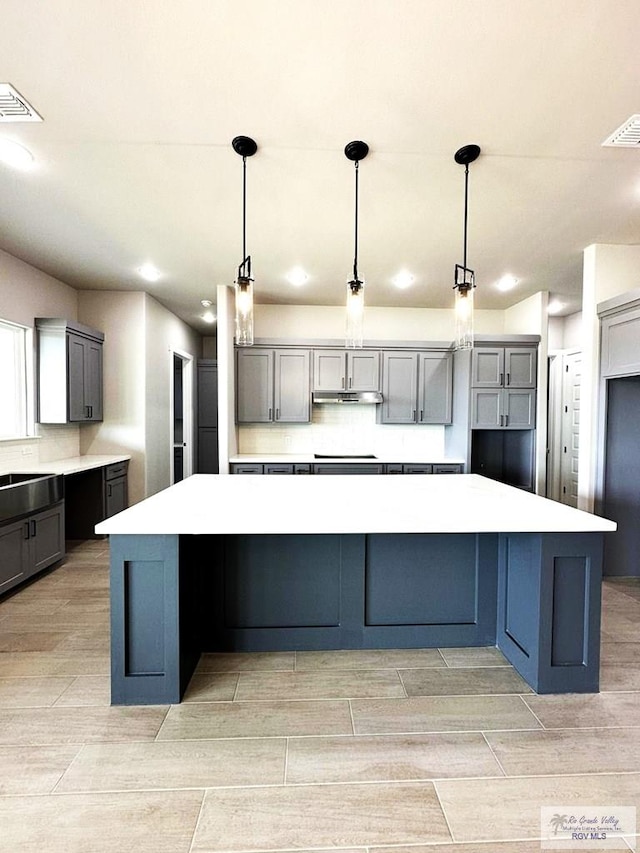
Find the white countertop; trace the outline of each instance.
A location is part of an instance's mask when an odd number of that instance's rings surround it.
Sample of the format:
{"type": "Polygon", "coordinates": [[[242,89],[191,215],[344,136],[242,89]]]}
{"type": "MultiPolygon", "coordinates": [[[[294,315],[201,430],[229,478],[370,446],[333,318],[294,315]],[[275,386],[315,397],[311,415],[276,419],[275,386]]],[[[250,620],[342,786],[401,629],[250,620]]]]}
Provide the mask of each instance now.
{"type": "Polygon", "coordinates": [[[30,463],[26,462],[17,464],[12,463],[10,467],[4,466],[5,470],[1,470],[0,473],[36,473],[69,475],[129,460],[130,455],[85,455],[74,457],[69,457],[49,462],[30,463]]]}
{"type": "Polygon", "coordinates": [[[615,523],[477,475],[415,475],[408,477],[357,474],[326,477],[311,475],[268,477],[261,475],[195,475],[98,524],[95,532],[102,534],[282,534],[393,533],[550,532],[598,532],[616,530],[615,523]]]}
{"type": "Polygon", "coordinates": [[[388,464],[393,463],[416,464],[464,464],[464,458],[447,458],[430,455],[425,456],[420,454],[403,452],[390,454],[376,454],[374,458],[369,457],[333,456],[326,454],[321,458],[316,458],[313,453],[299,454],[237,454],[229,457],[230,463],[275,463],[279,464],[338,463],[360,464],[365,463],[379,463],[388,464]]]}

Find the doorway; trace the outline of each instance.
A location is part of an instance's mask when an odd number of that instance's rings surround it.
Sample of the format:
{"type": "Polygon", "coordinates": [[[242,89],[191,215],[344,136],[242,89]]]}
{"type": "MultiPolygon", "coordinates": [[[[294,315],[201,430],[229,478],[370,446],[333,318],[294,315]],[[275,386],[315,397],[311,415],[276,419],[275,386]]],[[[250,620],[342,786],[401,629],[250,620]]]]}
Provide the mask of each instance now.
{"type": "Polygon", "coordinates": [[[176,483],[191,475],[193,471],[193,361],[190,355],[177,351],[172,351],[171,376],[171,425],[170,434],[171,456],[171,484],[176,483]]]}

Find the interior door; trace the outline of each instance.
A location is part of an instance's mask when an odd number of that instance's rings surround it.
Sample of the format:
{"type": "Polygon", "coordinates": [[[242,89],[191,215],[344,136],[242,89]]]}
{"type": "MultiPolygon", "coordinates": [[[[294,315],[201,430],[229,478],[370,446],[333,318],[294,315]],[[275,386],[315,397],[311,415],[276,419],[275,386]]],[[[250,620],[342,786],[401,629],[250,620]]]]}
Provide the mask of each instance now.
{"type": "Polygon", "coordinates": [[[192,393],[193,375],[192,371],[193,360],[188,354],[173,352],[172,357],[171,390],[171,482],[176,483],[189,476],[193,473],[193,397],[192,393]]]}
{"type": "Polygon", "coordinates": [[[562,405],[560,451],[560,501],[573,507],[577,508],[578,498],[578,463],[579,441],[580,405],[580,392],[582,369],[582,353],[571,353],[563,356],[562,381],[562,405]]]}

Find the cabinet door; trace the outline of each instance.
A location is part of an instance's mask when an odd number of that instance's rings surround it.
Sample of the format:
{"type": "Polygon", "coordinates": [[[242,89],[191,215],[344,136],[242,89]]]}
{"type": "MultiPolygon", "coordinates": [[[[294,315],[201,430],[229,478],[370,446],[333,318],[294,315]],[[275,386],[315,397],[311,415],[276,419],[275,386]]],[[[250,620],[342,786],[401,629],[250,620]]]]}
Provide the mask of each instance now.
{"type": "Polygon", "coordinates": [[[198,431],[198,473],[211,474],[215,474],[219,473],[218,432],[217,428],[201,427],[198,431]]]}
{"type": "Polygon", "coordinates": [[[320,391],[333,391],[346,389],[346,359],[344,351],[336,350],[314,350],[314,359],[313,390],[320,391]]]}
{"type": "Polygon", "coordinates": [[[452,368],[453,362],[451,353],[419,353],[418,384],[418,422],[424,424],[450,424],[452,420],[452,368]]]}
{"type": "Polygon", "coordinates": [[[472,352],[472,379],[471,383],[472,387],[491,388],[498,388],[503,386],[504,382],[504,348],[475,347],[472,352]]]}
{"type": "Polygon", "coordinates": [[[217,408],[218,404],[217,395],[217,363],[207,364],[198,363],[198,427],[203,428],[207,427],[212,428],[217,428],[217,408]]]}
{"type": "Polygon", "coordinates": [[[294,472],[294,468],[292,464],[265,463],[264,468],[264,474],[279,475],[292,475],[294,472]]]}
{"type": "Polygon", "coordinates": [[[72,422],[84,421],[88,420],[88,411],[86,402],[85,385],[87,370],[85,363],[87,359],[87,339],[69,332],[67,336],[67,370],[68,392],[68,420],[72,422]]]}
{"type": "Polygon", "coordinates": [[[103,417],[103,347],[101,343],[88,340],[85,345],[85,376],[84,385],[85,397],[84,402],[87,409],[87,419],[91,421],[102,421],[103,417]]]}
{"type": "Polygon", "coordinates": [[[499,429],[502,425],[502,389],[497,389],[493,390],[489,389],[472,389],[472,414],[471,425],[472,429],[499,429]]]}
{"type": "Polygon", "coordinates": [[[252,348],[237,350],[236,395],[237,423],[252,423],[271,422],[273,418],[273,350],[252,348]]]}
{"type": "Polygon", "coordinates": [[[231,465],[231,474],[263,474],[263,465],[258,463],[236,463],[231,465]]]}
{"type": "Polygon", "coordinates": [[[507,429],[535,429],[535,390],[521,390],[505,389],[503,392],[503,427],[507,429]]]}
{"type": "Polygon", "coordinates": [[[31,561],[29,575],[46,568],[64,557],[65,549],[64,504],[57,504],[29,518],[30,535],[31,561]]]}
{"type": "Polygon", "coordinates": [[[402,474],[429,474],[433,473],[433,466],[430,464],[404,464],[402,467],[402,474]]]}
{"type": "Polygon", "coordinates": [[[310,355],[308,350],[275,350],[275,370],[274,421],[290,423],[307,423],[311,421],[310,388],[310,355]]]}
{"type": "Polygon", "coordinates": [[[459,464],[433,464],[433,474],[462,474],[462,466],[459,464]]]}
{"type": "Polygon", "coordinates": [[[380,407],[379,422],[390,424],[408,424],[416,422],[417,408],[417,370],[418,360],[416,352],[406,352],[384,351],[383,356],[383,375],[382,386],[383,402],[380,407]]]}
{"type": "Polygon", "coordinates": [[[108,518],[126,509],[128,505],[128,480],[127,475],[106,481],[105,486],[105,517],[108,518]]]}
{"type": "Polygon", "coordinates": [[[537,351],[535,347],[531,348],[518,347],[510,348],[505,348],[504,365],[505,374],[504,381],[505,387],[518,388],[535,388],[537,383],[537,374],[536,370],[537,366],[537,351]]]}
{"type": "Polygon", "coordinates": [[[359,351],[355,352],[349,351],[347,354],[347,389],[355,391],[380,391],[380,353],[376,351],[359,351]]]}
{"type": "Polygon", "coordinates": [[[20,522],[14,522],[0,527],[0,594],[4,593],[27,577],[29,564],[29,524],[27,520],[20,522]]]}

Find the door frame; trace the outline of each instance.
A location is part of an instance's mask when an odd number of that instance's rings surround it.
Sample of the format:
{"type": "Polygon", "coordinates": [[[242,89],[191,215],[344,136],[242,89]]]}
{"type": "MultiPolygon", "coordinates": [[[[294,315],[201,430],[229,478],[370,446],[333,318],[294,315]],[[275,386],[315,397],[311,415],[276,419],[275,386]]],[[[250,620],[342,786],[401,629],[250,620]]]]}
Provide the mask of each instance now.
{"type": "Polygon", "coordinates": [[[193,392],[194,376],[194,358],[192,354],[178,349],[170,348],[169,354],[170,380],[170,409],[169,413],[170,429],[169,437],[170,479],[170,484],[174,485],[174,443],[175,439],[174,418],[174,396],[175,390],[174,373],[175,357],[182,362],[183,409],[183,437],[186,443],[184,448],[183,461],[183,480],[192,475],[194,468],[194,396],[193,392]]]}

